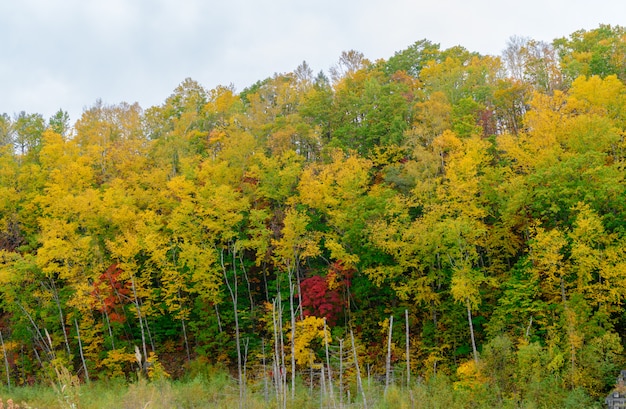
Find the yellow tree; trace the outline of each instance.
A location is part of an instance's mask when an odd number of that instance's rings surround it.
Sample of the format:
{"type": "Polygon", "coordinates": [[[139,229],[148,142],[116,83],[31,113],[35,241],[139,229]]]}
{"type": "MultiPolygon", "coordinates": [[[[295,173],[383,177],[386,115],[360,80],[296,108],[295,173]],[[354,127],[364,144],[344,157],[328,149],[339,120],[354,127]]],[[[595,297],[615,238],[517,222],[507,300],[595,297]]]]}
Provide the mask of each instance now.
{"type": "Polygon", "coordinates": [[[47,287],[52,294],[58,310],[67,352],[71,354],[65,325],[72,327],[73,321],[65,322],[71,317],[65,317],[58,283],[62,283],[72,294],[65,306],[72,309],[74,318],[79,315],[87,359],[96,360],[100,342],[97,325],[92,320],[90,308],[91,288],[89,283],[102,265],[102,248],[98,245],[98,240],[94,235],[99,233],[97,219],[100,206],[100,194],[93,189],[94,174],[87,157],[80,155],[78,146],[72,141],[64,141],[61,135],[46,130],[43,141],[41,164],[48,177],[44,192],[36,201],[41,209],[40,224],[40,246],[37,251],[36,262],[47,280],[47,287]]]}
{"type": "Polygon", "coordinates": [[[351,228],[358,227],[359,217],[363,215],[363,208],[360,215],[357,207],[369,189],[371,162],[356,155],[346,155],[339,150],[334,150],[329,164],[312,164],[303,171],[298,188],[298,197],[293,200],[305,205],[316,212],[321,217],[325,218],[330,229],[324,233],[325,247],[330,253],[331,258],[342,261],[348,266],[355,266],[359,259],[356,246],[348,240],[354,233],[351,228]]]}
{"type": "Polygon", "coordinates": [[[274,256],[277,260],[277,264],[281,266],[287,273],[289,289],[289,295],[291,326],[291,364],[292,398],[295,392],[296,364],[296,344],[295,340],[296,332],[296,309],[294,305],[294,298],[296,290],[299,298],[298,309],[301,313],[300,317],[302,320],[302,293],[300,271],[300,264],[308,257],[313,257],[319,255],[318,239],[315,234],[307,231],[307,226],[310,221],[307,215],[303,212],[291,208],[286,211],[280,238],[274,242],[274,256]],[[297,283],[297,289],[294,281],[294,276],[297,283]]]}
{"type": "MultiPolygon", "coordinates": [[[[444,224],[444,243],[446,254],[453,272],[450,290],[455,301],[462,303],[466,306],[474,359],[477,363],[478,357],[472,320],[472,310],[476,310],[480,303],[480,287],[487,279],[482,271],[485,267],[485,261],[480,258],[480,250],[484,248],[487,229],[483,220],[488,215],[480,197],[481,189],[480,185],[488,160],[486,142],[478,137],[462,140],[459,148],[451,150],[445,169],[445,181],[441,191],[442,213],[443,218],[440,223],[444,224]]],[[[454,141],[453,135],[449,140],[454,141]]]]}
{"type": "Polygon", "coordinates": [[[142,128],[142,111],[138,104],[131,105],[126,103],[110,106],[97,101],[95,105],[84,112],[82,116],[77,122],[75,128],[76,134],[73,139],[80,148],[82,155],[90,158],[98,182],[105,182],[116,176],[125,176],[129,167],[141,165],[141,162],[137,162],[137,154],[145,153],[146,143],[142,128]],[[129,156],[134,156],[133,160],[127,160],[129,156]]]}
{"type": "Polygon", "coordinates": [[[19,168],[17,159],[14,154],[10,145],[0,146],[0,249],[4,249],[12,252],[25,243],[25,239],[20,229],[19,216],[19,206],[23,199],[25,190],[18,185],[19,168]]]}
{"type": "Polygon", "coordinates": [[[386,217],[374,225],[371,236],[375,245],[394,258],[394,264],[379,266],[367,270],[370,276],[376,283],[389,282],[400,297],[435,308],[442,300],[441,286],[444,282],[448,287],[453,300],[467,308],[468,325],[474,358],[478,358],[471,311],[478,309],[481,301],[480,291],[483,284],[492,280],[484,274],[488,262],[482,255],[486,246],[487,227],[484,222],[487,212],[481,192],[485,169],[488,165],[487,142],[478,137],[458,138],[452,131],[445,131],[434,139],[430,147],[431,166],[423,169],[429,177],[429,182],[416,185],[415,189],[405,199],[398,199],[390,206],[386,217]],[[421,212],[412,220],[409,212],[410,208],[418,208],[421,212]]]}

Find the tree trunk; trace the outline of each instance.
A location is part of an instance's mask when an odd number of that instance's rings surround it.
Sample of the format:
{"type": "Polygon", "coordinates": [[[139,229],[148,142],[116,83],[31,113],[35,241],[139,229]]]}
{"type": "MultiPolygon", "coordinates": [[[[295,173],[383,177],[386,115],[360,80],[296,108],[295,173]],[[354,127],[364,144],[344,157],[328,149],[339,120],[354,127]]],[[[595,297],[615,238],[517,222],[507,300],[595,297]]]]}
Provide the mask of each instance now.
{"type": "Polygon", "coordinates": [[[339,386],[340,404],[340,408],[342,409],[343,407],[343,339],[339,339],[339,356],[340,360],[339,367],[339,386]]]}
{"type": "Polygon", "coordinates": [[[237,287],[236,254],[236,245],[232,243],[232,254],[233,258],[232,262],[233,278],[233,283],[232,287],[229,279],[226,266],[224,259],[224,250],[220,250],[220,259],[223,272],[224,278],[226,284],[233,303],[233,308],[235,323],[235,333],[237,354],[238,372],[239,400],[239,408],[243,407],[244,389],[243,383],[242,360],[239,323],[238,316],[238,298],[237,287]]]}
{"type": "Polygon", "coordinates": [[[71,356],[71,353],[65,325],[64,315],[63,314],[59,296],[56,288],[55,281],[51,278],[50,280],[54,298],[59,312],[61,327],[63,333],[67,354],[68,352],[68,360],[71,356]]]}
{"type": "Polygon", "coordinates": [[[291,342],[290,350],[291,348],[291,399],[294,400],[295,398],[295,386],[296,370],[295,347],[295,339],[296,323],[294,305],[294,294],[293,275],[293,271],[290,269],[288,276],[289,281],[290,305],[291,332],[290,340],[291,342]]]}
{"type": "Polygon", "coordinates": [[[81,338],[80,336],[80,332],[77,320],[75,318],[74,321],[77,333],[77,337],[79,345],[79,350],[83,367],[85,375],[85,379],[88,384],[90,381],[89,375],[86,363],[84,356],[81,338]]]}
{"type": "Polygon", "coordinates": [[[410,389],[410,377],[411,373],[410,360],[410,349],[409,326],[409,322],[408,309],[405,309],[405,322],[406,332],[405,336],[406,350],[406,355],[407,377],[407,388],[410,389]]]}
{"type": "MultiPolygon", "coordinates": [[[[274,356],[273,375],[276,394],[277,403],[280,403],[283,395],[282,390],[282,377],[280,376],[281,372],[281,357],[280,352],[281,350],[280,345],[279,330],[277,314],[278,303],[276,299],[273,300],[272,318],[274,337],[274,356]]],[[[280,296],[280,293],[277,295],[280,296]]]]}
{"type": "Polygon", "coordinates": [[[7,357],[6,351],[3,338],[1,331],[0,332],[0,342],[2,347],[4,360],[5,364],[5,368],[7,380],[7,386],[9,390],[11,387],[10,375],[8,358],[7,357]]]}
{"type": "MultiPolygon", "coordinates": [[[[324,340],[325,346],[326,364],[328,372],[328,377],[329,397],[334,407],[335,404],[333,392],[332,373],[330,364],[329,347],[327,332],[328,330],[326,323],[326,318],[324,318],[324,340]]],[[[324,369],[322,368],[322,374],[324,369]]]]}
{"type": "Polygon", "coordinates": [[[268,386],[267,373],[268,375],[266,362],[265,347],[265,340],[263,337],[262,342],[262,367],[263,373],[264,395],[264,400],[266,404],[267,404],[269,397],[268,386]]]}
{"type": "Polygon", "coordinates": [[[181,321],[184,339],[186,351],[187,359],[188,362],[192,361],[191,360],[190,353],[190,349],[188,339],[185,321],[182,317],[181,320],[181,321]]]}
{"type": "Polygon", "coordinates": [[[357,379],[357,386],[361,393],[363,402],[363,408],[367,409],[367,402],[365,393],[363,388],[361,374],[359,365],[358,360],[358,354],[357,354],[353,331],[351,330],[350,332],[352,344],[354,359],[356,371],[357,379]]]}
{"type": "Polygon", "coordinates": [[[473,356],[475,363],[478,364],[479,358],[478,360],[478,355],[475,340],[472,318],[471,310],[469,300],[466,302],[467,308],[468,320],[470,331],[473,356]]]}
{"type": "Polygon", "coordinates": [[[137,313],[137,317],[139,321],[141,334],[142,343],[143,359],[144,361],[141,363],[142,371],[144,368],[143,362],[146,362],[147,356],[148,358],[147,351],[145,332],[144,328],[142,315],[137,295],[136,287],[134,278],[134,274],[131,273],[130,277],[131,279],[131,288],[133,292],[134,304],[136,308],[137,313]]]}
{"type": "Polygon", "coordinates": [[[112,330],[108,313],[106,310],[106,306],[102,300],[100,300],[102,305],[104,315],[106,324],[110,338],[111,338],[111,344],[113,351],[115,348],[114,338],[113,335],[112,330]]]}
{"type": "Polygon", "coordinates": [[[389,386],[391,374],[391,349],[392,337],[393,319],[393,315],[391,315],[389,320],[388,337],[387,352],[386,363],[386,367],[385,390],[385,396],[389,386]]]}

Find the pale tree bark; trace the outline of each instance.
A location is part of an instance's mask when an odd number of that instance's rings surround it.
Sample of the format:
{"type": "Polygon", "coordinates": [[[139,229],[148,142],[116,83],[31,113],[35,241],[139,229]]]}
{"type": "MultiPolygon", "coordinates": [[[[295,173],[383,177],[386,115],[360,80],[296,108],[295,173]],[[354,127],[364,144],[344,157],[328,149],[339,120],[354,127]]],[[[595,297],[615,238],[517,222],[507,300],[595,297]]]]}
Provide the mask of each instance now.
{"type": "Polygon", "coordinates": [[[405,337],[406,349],[406,353],[407,379],[407,388],[411,389],[410,388],[410,378],[411,374],[410,359],[410,353],[409,320],[408,311],[409,310],[405,309],[405,324],[406,332],[405,337]]]}
{"type": "Polygon", "coordinates": [[[77,333],[77,337],[79,345],[79,350],[83,367],[85,375],[85,379],[88,384],[90,381],[89,375],[84,355],[83,350],[78,323],[76,319],[74,319],[74,321],[77,333]]]}
{"type": "Polygon", "coordinates": [[[2,347],[4,360],[5,364],[5,368],[7,380],[7,386],[10,390],[11,386],[10,375],[8,358],[7,356],[3,338],[2,333],[0,330],[0,343],[2,347]]]}
{"type": "Polygon", "coordinates": [[[363,387],[360,369],[358,361],[358,354],[357,354],[353,331],[351,330],[350,332],[352,344],[354,359],[356,369],[357,381],[357,386],[361,393],[363,402],[363,407],[366,409],[368,408],[365,392],[363,387]]]}
{"type": "Polygon", "coordinates": [[[137,294],[134,276],[131,272],[130,276],[131,280],[131,287],[133,294],[133,303],[135,306],[138,320],[139,320],[141,336],[142,343],[143,361],[139,364],[144,370],[144,364],[148,356],[147,350],[146,339],[143,321],[141,310],[137,294]]]}
{"type": "Polygon", "coordinates": [[[386,375],[385,390],[385,394],[386,394],[389,386],[391,374],[391,349],[392,337],[393,319],[393,315],[391,315],[389,320],[388,337],[387,351],[386,364],[386,375]]]}
{"type": "Polygon", "coordinates": [[[475,340],[474,330],[473,325],[470,304],[469,300],[467,300],[466,304],[467,308],[468,320],[470,331],[473,356],[475,363],[478,364],[479,360],[475,340]]]}
{"type": "Polygon", "coordinates": [[[228,275],[228,271],[224,257],[224,248],[220,252],[220,261],[225,282],[233,304],[233,308],[235,323],[235,332],[237,356],[239,396],[239,406],[241,409],[244,405],[244,383],[242,367],[242,355],[241,348],[240,331],[238,313],[238,293],[237,288],[238,284],[237,280],[236,253],[236,244],[228,244],[230,249],[232,245],[232,263],[233,281],[232,286],[228,275]]]}

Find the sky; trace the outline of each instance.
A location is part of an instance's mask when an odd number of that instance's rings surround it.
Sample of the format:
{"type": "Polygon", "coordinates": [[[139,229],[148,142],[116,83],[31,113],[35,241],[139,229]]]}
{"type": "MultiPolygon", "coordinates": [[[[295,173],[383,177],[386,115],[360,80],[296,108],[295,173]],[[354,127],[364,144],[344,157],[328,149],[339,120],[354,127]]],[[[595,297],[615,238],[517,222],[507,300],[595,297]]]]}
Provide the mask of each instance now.
{"type": "Polygon", "coordinates": [[[383,0],[318,0],[306,2],[298,0],[17,0],[0,0],[0,113],[14,115],[22,111],[41,114],[47,119],[60,109],[68,111],[72,124],[99,99],[105,104],[138,103],[144,108],[161,104],[186,77],[193,79],[209,90],[219,85],[233,85],[239,91],[276,73],[291,72],[305,60],[315,72],[326,71],[338,61],[342,51],[357,50],[370,60],[385,59],[423,39],[439,44],[443,49],[457,45],[482,54],[500,55],[513,35],[549,42],[581,29],[592,30],[601,24],[626,25],[626,0],[581,0],[383,0]]]}

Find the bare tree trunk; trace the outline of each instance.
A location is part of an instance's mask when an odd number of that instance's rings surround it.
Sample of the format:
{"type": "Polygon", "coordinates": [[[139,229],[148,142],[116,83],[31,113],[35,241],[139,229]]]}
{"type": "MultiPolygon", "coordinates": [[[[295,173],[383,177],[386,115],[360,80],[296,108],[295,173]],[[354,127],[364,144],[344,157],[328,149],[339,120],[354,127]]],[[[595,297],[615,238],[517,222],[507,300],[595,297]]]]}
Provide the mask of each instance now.
{"type": "Polygon", "coordinates": [[[185,346],[186,350],[187,360],[189,363],[191,360],[190,353],[190,349],[189,345],[188,338],[185,321],[184,318],[181,318],[181,321],[184,339],[185,346]]]}
{"type": "Polygon", "coordinates": [[[90,381],[89,375],[86,363],[84,356],[81,338],[80,336],[80,332],[77,320],[75,318],[74,321],[77,333],[77,337],[79,345],[79,350],[83,367],[85,374],[85,379],[88,384],[90,381]]]}
{"type": "Polygon", "coordinates": [[[5,368],[7,380],[7,386],[10,390],[11,386],[9,364],[6,351],[2,334],[1,330],[0,332],[0,342],[2,347],[4,360],[5,364],[5,368]]]}
{"type": "MultiPolygon", "coordinates": [[[[310,363],[310,388],[309,394],[312,399],[313,393],[313,384],[314,370],[313,366],[314,362],[313,354],[311,352],[310,355],[310,359],[309,357],[310,363]]],[[[323,366],[322,369],[323,371],[323,366]]]]}
{"type": "MultiPolygon", "coordinates": [[[[53,352],[51,348],[52,346],[48,346],[48,345],[41,332],[39,328],[34,321],[32,317],[24,307],[17,301],[17,304],[27,317],[36,333],[35,341],[39,343],[42,349],[49,357],[53,357],[53,352]]],[[[37,356],[39,358],[38,353],[37,356]]]]}
{"type": "Polygon", "coordinates": [[[36,348],[37,347],[33,347],[33,351],[37,360],[39,363],[42,369],[44,369],[44,367],[40,356],[36,348]]]}
{"type": "MultiPolygon", "coordinates": [[[[185,314],[181,312],[181,324],[183,332],[185,346],[187,358],[187,361],[190,362],[191,360],[190,353],[190,349],[188,339],[187,331],[185,321],[185,314]]],[[[182,297],[180,289],[178,289],[178,296],[182,301],[182,297]]],[[[180,307],[183,311],[183,307],[181,302],[181,306],[180,307]]]]}
{"type": "Polygon", "coordinates": [[[71,356],[71,353],[69,343],[65,326],[65,321],[61,305],[59,296],[56,287],[54,279],[50,278],[50,281],[53,292],[53,296],[59,312],[61,327],[63,333],[67,354],[68,352],[68,360],[71,356]]]}
{"type": "Polygon", "coordinates": [[[467,309],[468,319],[470,330],[471,339],[473,355],[475,363],[478,364],[479,358],[478,360],[478,355],[475,340],[472,318],[471,310],[469,301],[467,301],[467,309]]]}
{"type": "Polygon", "coordinates": [[[367,402],[365,393],[363,388],[361,375],[356,348],[353,331],[351,328],[350,332],[352,344],[354,358],[356,370],[357,378],[357,386],[361,393],[363,402],[363,408],[367,409],[367,402]]]}
{"type": "Polygon", "coordinates": [[[264,395],[264,400],[266,404],[267,404],[269,397],[268,387],[267,372],[266,358],[265,351],[265,340],[263,337],[262,342],[262,369],[263,373],[264,395]]]}
{"type": "Polygon", "coordinates": [[[215,303],[214,305],[217,319],[219,332],[221,333],[223,332],[220,315],[219,312],[217,304],[215,303]]]}
{"type": "Polygon", "coordinates": [[[338,341],[340,342],[339,349],[340,362],[339,375],[339,384],[340,404],[340,408],[343,408],[343,338],[338,341]]]}
{"type": "Polygon", "coordinates": [[[220,260],[225,281],[233,303],[233,308],[235,323],[235,333],[237,354],[238,370],[239,401],[239,408],[243,407],[243,384],[242,359],[240,337],[240,332],[238,316],[238,305],[237,282],[236,259],[236,245],[232,243],[232,254],[233,258],[232,262],[233,276],[233,283],[232,287],[229,279],[226,266],[224,259],[224,250],[220,250],[220,260]]]}
{"type": "Polygon", "coordinates": [[[294,286],[292,281],[293,273],[291,268],[288,275],[289,282],[290,302],[291,333],[290,339],[291,343],[290,350],[291,348],[291,396],[292,402],[295,398],[295,388],[296,370],[295,347],[295,339],[296,323],[294,305],[294,286]]]}
{"type": "Polygon", "coordinates": [[[532,326],[533,320],[533,316],[531,316],[529,322],[529,323],[526,329],[525,334],[525,338],[527,339],[529,338],[529,334],[532,326]]]}
{"type": "Polygon", "coordinates": [[[106,310],[106,306],[102,300],[100,300],[102,304],[104,316],[105,316],[105,320],[107,327],[111,340],[111,344],[113,351],[115,348],[114,338],[113,335],[112,330],[108,313],[106,310]]]}
{"type": "MultiPolygon", "coordinates": [[[[272,318],[274,334],[274,356],[273,375],[276,394],[277,404],[281,403],[282,391],[281,361],[280,352],[280,340],[278,332],[278,323],[277,312],[278,304],[276,299],[274,299],[273,304],[272,314],[272,318]]],[[[280,296],[280,293],[277,294],[280,296]]]]}
{"type": "Polygon", "coordinates": [[[406,331],[405,335],[406,351],[406,355],[407,377],[407,388],[410,388],[410,378],[411,374],[410,359],[410,347],[409,326],[409,322],[408,309],[405,309],[405,323],[406,331]]]}
{"type": "Polygon", "coordinates": [[[324,401],[326,393],[325,374],[324,366],[322,363],[322,367],[320,373],[320,409],[324,408],[324,401]]]}
{"type": "MultiPolygon", "coordinates": [[[[153,337],[152,337],[148,321],[147,320],[147,316],[143,314],[143,318],[146,331],[151,348],[152,351],[156,351],[156,349],[153,337]]],[[[141,301],[140,304],[142,305],[141,301]]]]}
{"type": "MultiPolygon", "coordinates": [[[[131,288],[133,292],[134,304],[136,308],[137,316],[139,321],[141,334],[142,344],[143,357],[144,363],[148,356],[147,351],[145,332],[143,322],[142,314],[137,295],[136,287],[134,278],[134,274],[130,273],[131,283],[131,288]]],[[[144,365],[141,363],[142,370],[144,365]]]]}
{"type": "MultiPolygon", "coordinates": [[[[328,372],[328,378],[329,396],[333,406],[335,405],[333,388],[332,377],[332,372],[330,362],[329,350],[328,335],[328,329],[326,323],[326,318],[324,318],[324,340],[325,346],[326,364],[328,372]]],[[[323,373],[323,366],[322,371],[323,373]]]]}
{"type": "MultiPolygon", "coordinates": [[[[247,336],[244,341],[243,362],[243,381],[247,380],[247,361],[249,349],[249,339],[247,336]]],[[[246,396],[246,382],[244,382],[244,391],[243,389],[244,396],[244,400],[246,396]]]]}
{"type": "Polygon", "coordinates": [[[298,307],[297,309],[299,312],[301,322],[304,318],[303,310],[302,305],[302,291],[300,274],[299,263],[299,258],[296,253],[295,261],[296,259],[295,270],[296,277],[298,292],[297,291],[298,297],[298,307]]]}
{"type": "Polygon", "coordinates": [[[282,398],[283,408],[286,409],[287,407],[287,390],[288,392],[285,358],[285,345],[284,334],[283,317],[282,302],[279,293],[279,311],[278,318],[280,342],[280,353],[281,365],[280,369],[282,394],[282,398]]]}
{"type": "Polygon", "coordinates": [[[385,390],[385,394],[386,394],[389,386],[391,374],[391,345],[392,339],[393,319],[393,315],[391,315],[389,320],[388,337],[387,349],[386,366],[385,390]]]}
{"type": "Polygon", "coordinates": [[[244,265],[243,256],[241,253],[239,257],[240,263],[240,264],[247,287],[248,291],[248,295],[250,303],[250,313],[253,314],[254,306],[254,301],[252,295],[251,286],[249,278],[246,270],[244,265]]]}

